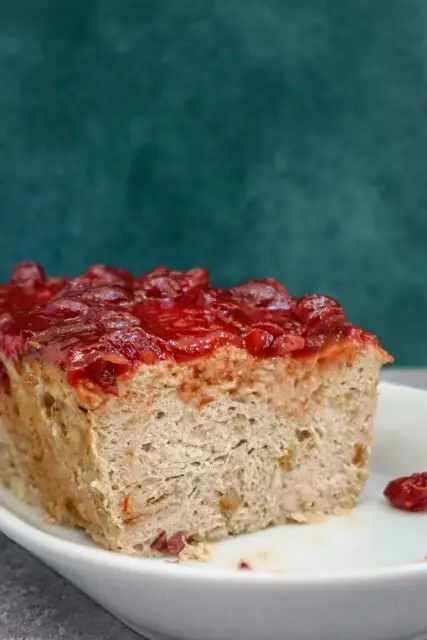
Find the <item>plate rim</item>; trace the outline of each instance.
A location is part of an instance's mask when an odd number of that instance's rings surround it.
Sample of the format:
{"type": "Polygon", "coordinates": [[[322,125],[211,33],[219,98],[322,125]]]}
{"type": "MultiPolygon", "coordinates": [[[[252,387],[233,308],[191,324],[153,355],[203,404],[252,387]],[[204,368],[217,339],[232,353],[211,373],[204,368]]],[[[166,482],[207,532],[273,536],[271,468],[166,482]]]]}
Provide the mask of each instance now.
{"type": "MultiPolygon", "coordinates": [[[[351,570],[327,572],[297,574],[264,570],[248,571],[240,571],[236,569],[219,567],[205,563],[195,564],[177,564],[167,561],[123,555],[114,551],[82,544],[58,537],[27,522],[1,503],[1,493],[8,493],[19,503],[22,503],[8,491],[0,488],[0,530],[7,537],[30,553],[43,559],[46,554],[82,562],[93,567],[102,565],[111,570],[120,570],[128,573],[139,574],[143,577],[160,577],[183,581],[216,582],[239,586],[250,584],[261,586],[269,586],[278,585],[282,587],[302,585],[316,587],[348,585],[377,584],[392,580],[401,582],[410,579],[423,579],[427,574],[427,562],[414,562],[393,566],[364,568],[357,571],[351,570]]],[[[427,404],[427,390],[386,382],[380,382],[379,395],[384,388],[390,391],[397,390],[424,397],[427,404]]],[[[26,505],[29,510],[33,507],[26,505]]]]}

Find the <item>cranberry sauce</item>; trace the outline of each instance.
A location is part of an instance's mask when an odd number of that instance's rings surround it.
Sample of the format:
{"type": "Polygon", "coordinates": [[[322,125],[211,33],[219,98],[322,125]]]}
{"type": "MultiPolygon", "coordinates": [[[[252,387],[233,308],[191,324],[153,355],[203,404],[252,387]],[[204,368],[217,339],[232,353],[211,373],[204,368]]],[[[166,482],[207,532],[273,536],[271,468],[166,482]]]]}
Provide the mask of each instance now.
{"type": "Polygon", "coordinates": [[[212,353],[216,348],[229,345],[244,348],[255,357],[271,357],[287,355],[304,355],[343,338],[375,342],[375,337],[348,323],[342,308],[334,299],[321,295],[308,295],[298,298],[291,296],[282,284],[272,279],[253,280],[226,290],[212,288],[207,270],[198,269],[182,272],[159,268],[135,278],[126,271],[105,266],[92,266],[79,278],[46,278],[41,266],[28,262],[16,266],[8,285],[0,285],[0,349],[8,356],[16,359],[30,352],[59,363],[67,373],[69,382],[74,384],[81,380],[89,380],[111,392],[116,392],[116,377],[134,369],[142,362],[150,364],[163,360],[182,362],[212,353]]]}

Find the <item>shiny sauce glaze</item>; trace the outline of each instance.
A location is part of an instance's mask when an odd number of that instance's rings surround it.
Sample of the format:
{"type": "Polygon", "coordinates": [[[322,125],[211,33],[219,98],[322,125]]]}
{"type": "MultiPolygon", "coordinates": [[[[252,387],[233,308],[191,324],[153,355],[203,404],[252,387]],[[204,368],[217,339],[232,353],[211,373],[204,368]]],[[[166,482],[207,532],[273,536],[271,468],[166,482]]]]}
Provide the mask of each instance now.
{"type": "Polygon", "coordinates": [[[17,360],[25,354],[32,354],[56,362],[64,369],[71,384],[89,381],[112,393],[117,393],[117,377],[133,370],[141,363],[152,364],[165,360],[183,362],[213,353],[218,347],[231,346],[245,349],[255,357],[263,358],[287,356],[301,357],[344,338],[354,341],[378,344],[374,336],[347,322],[343,309],[334,299],[323,295],[307,295],[297,298],[290,295],[283,285],[274,279],[252,280],[226,290],[211,287],[207,270],[197,269],[181,272],[161,267],[135,278],[124,270],[100,265],[91,267],[79,278],[47,278],[40,264],[27,262],[19,264],[14,270],[8,284],[0,286],[0,349],[6,356],[17,360]]]}

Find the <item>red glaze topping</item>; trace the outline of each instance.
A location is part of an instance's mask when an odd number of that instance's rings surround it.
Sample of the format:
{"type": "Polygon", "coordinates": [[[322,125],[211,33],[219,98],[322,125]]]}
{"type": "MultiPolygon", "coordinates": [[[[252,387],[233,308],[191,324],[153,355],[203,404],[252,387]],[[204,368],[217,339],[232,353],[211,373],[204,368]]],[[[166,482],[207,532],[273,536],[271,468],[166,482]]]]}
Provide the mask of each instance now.
{"type": "Polygon", "coordinates": [[[409,476],[398,478],[390,482],[386,487],[384,491],[384,495],[393,507],[397,509],[412,512],[416,512],[427,511],[427,472],[415,473],[409,476]]]}
{"type": "Polygon", "coordinates": [[[16,266],[8,285],[0,285],[0,349],[8,356],[16,359],[27,353],[40,353],[42,357],[58,362],[66,372],[70,383],[88,380],[111,392],[116,392],[116,377],[133,370],[141,363],[152,364],[162,360],[181,362],[210,354],[218,347],[229,345],[245,349],[255,357],[299,356],[346,338],[356,342],[370,342],[378,345],[375,337],[348,323],[342,308],[334,299],[321,295],[306,295],[300,298],[292,297],[282,284],[272,279],[253,280],[227,290],[212,288],[206,269],[198,269],[182,272],[161,268],[135,278],[124,270],[103,266],[92,266],[79,278],[46,278],[41,266],[27,262],[16,266]]]}

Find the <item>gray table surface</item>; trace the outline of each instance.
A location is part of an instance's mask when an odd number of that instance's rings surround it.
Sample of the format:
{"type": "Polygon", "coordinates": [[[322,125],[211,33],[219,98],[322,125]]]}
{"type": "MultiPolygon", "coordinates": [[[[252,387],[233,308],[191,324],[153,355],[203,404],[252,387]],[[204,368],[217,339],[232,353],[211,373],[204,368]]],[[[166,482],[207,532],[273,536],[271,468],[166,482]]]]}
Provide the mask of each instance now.
{"type": "MultiPolygon", "coordinates": [[[[0,640],[107,640],[120,638],[120,640],[136,640],[139,636],[126,628],[88,598],[33,557],[0,534],[0,640]]],[[[427,369],[403,369],[391,368],[383,374],[385,380],[427,389],[427,369]]]]}

